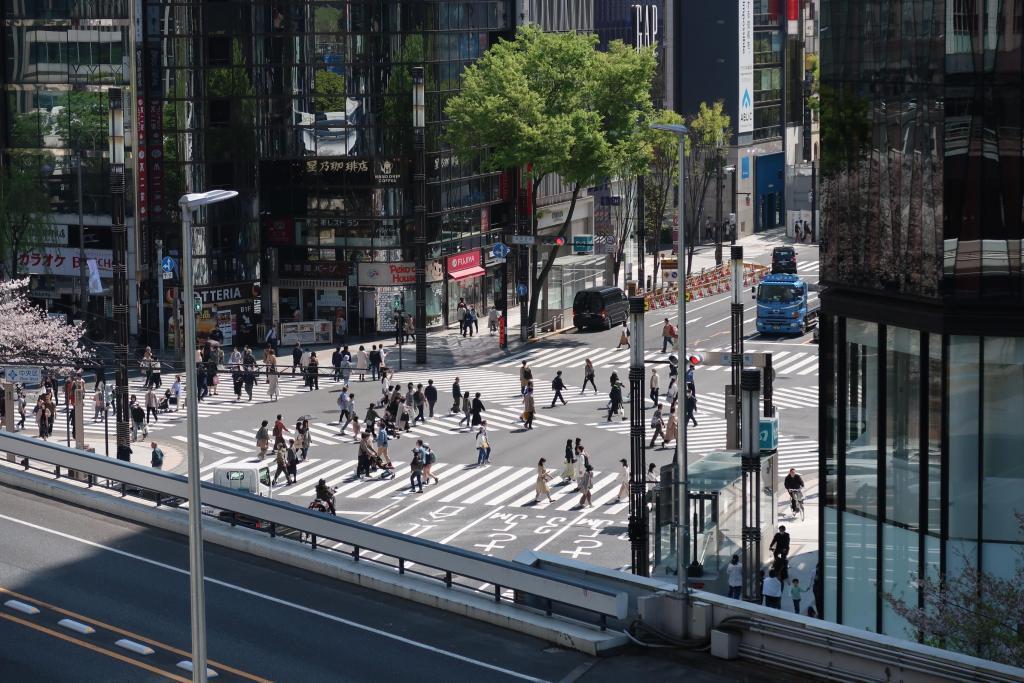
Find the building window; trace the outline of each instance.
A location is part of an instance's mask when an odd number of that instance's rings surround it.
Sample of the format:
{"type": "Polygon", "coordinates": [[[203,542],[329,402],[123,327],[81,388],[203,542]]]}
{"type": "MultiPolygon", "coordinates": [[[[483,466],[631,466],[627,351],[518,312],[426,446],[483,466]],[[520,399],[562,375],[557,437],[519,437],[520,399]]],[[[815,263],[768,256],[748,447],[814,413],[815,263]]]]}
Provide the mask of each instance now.
{"type": "Polygon", "coordinates": [[[982,532],[984,541],[1020,541],[1020,531],[1014,513],[1024,513],[1024,498],[1020,495],[1024,488],[1024,459],[1020,451],[1024,438],[1024,338],[994,337],[984,339],[983,416],[983,429],[982,532]]]}
{"type": "Polygon", "coordinates": [[[878,328],[876,324],[854,320],[847,320],[847,375],[844,379],[847,384],[845,470],[846,478],[846,509],[873,518],[877,516],[878,489],[878,368],[879,352],[877,336],[878,328]]]}
{"type": "Polygon", "coordinates": [[[886,390],[885,471],[885,520],[913,529],[919,527],[920,463],[921,448],[920,429],[921,356],[920,349],[920,333],[915,330],[889,326],[886,331],[886,390]]]}
{"type": "Polygon", "coordinates": [[[948,508],[949,538],[977,539],[978,492],[978,465],[979,405],[980,351],[978,337],[952,336],[949,342],[948,397],[951,414],[948,430],[949,495],[948,508]]]}

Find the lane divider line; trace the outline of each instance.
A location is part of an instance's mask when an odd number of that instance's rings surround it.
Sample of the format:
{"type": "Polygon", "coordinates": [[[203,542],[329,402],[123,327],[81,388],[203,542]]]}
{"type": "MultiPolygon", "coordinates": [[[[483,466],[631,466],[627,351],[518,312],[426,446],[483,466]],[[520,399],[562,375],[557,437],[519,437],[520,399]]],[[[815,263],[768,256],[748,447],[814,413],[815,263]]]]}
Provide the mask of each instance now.
{"type": "Polygon", "coordinates": [[[62,626],[78,633],[85,635],[89,635],[95,633],[95,629],[85,624],[68,618],[58,620],[58,625],[62,626]]]}
{"type": "Polygon", "coordinates": [[[146,656],[154,654],[155,650],[149,647],[126,638],[123,638],[115,641],[115,645],[116,645],[137,654],[146,656]]]}
{"type": "MultiPolygon", "coordinates": [[[[176,665],[177,667],[192,673],[194,668],[193,662],[187,659],[179,661],[176,665]]],[[[207,668],[207,678],[214,678],[218,676],[218,673],[212,669],[207,668]]]]}
{"type": "Polygon", "coordinates": [[[4,605],[9,608],[23,613],[29,615],[34,615],[39,614],[40,610],[32,605],[16,600],[12,599],[5,602],[4,605]]]}
{"type": "Polygon", "coordinates": [[[150,672],[181,683],[191,683],[191,679],[176,675],[144,662],[133,659],[117,652],[106,649],[89,642],[80,640],[71,636],[11,615],[0,613],[0,618],[10,621],[79,646],[110,657],[124,663],[144,669],[150,672]]]}
{"type": "MultiPolygon", "coordinates": [[[[492,671],[520,680],[544,683],[542,679],[428,644],[421,641],[399,635],[293,602],[225,581],[204,576],[205,581],[209,584],[235,591],[244,595],[262,599],[272,604],[286,607],[364,632],[371,633],[385,639],[401,643],[410,647],[434,653],[458,661],[492,671]]],[[[181,575],[188,576],[189,570],[67,533],[0,513],[1,519],[120,556],[125,557],[181,575]]],[[[187,683],[191,680],[160,672],[164,675],[187,683]]],[[[11,619],[18,618],[0,613],[0,617],[11,619]]],[[[63,638],[78,642],[63,634],[57,634],[63,638]]],[[[251,675],[232,671],[253,679],[251,675]]],[[[127,661],[136,662],[125,657],[127,661]]]]}

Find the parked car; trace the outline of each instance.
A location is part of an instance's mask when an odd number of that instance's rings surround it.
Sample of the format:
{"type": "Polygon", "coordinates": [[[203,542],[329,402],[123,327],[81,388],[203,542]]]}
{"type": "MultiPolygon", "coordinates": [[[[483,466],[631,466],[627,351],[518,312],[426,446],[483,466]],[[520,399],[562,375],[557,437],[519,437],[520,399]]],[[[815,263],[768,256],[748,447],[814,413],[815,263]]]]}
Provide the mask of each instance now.
{"type": "Polygon", "coordinates": [[[573,304],[573,324],[579,330],[591,327],[610,329],[626,320],[629,314],[627,297],[619,287],[595,287],[577,292],[573,304]]]}

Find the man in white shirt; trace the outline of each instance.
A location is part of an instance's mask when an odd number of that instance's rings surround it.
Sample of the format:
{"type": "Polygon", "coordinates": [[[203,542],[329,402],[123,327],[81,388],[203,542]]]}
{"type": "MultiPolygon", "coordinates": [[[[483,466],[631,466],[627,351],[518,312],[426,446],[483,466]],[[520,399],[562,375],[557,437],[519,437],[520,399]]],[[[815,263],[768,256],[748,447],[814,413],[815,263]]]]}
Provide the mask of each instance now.
{"type": "Polygon", "coordinates": [[[781,609],[782,585],[777,577],[774,569],[769,571],[768,576],[764,579],[762,587],[762,594],[764,598],[765,606],[777,608],[781,609]]]}
{"type": "Polygon", "coordinates": [[[726,569],[728,580],[728,597],[735,599],[741,599],[743,580],[743,569],[740,563],[738,554],[734,554],[726,569]]]}

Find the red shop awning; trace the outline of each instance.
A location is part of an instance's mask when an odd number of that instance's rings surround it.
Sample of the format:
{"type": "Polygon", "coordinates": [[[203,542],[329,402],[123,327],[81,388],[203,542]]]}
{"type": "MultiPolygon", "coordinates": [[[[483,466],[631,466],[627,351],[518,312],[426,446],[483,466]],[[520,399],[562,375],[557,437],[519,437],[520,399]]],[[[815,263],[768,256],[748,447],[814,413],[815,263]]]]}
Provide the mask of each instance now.
{"type": "Polygon", "coordinates": [[[462,270],[453,271],[449,272],[449,276],[451,279],[456,281],[468,278],[481,276],[485,274],[484,268],[477,266],[473,266],[462,270]]]}

